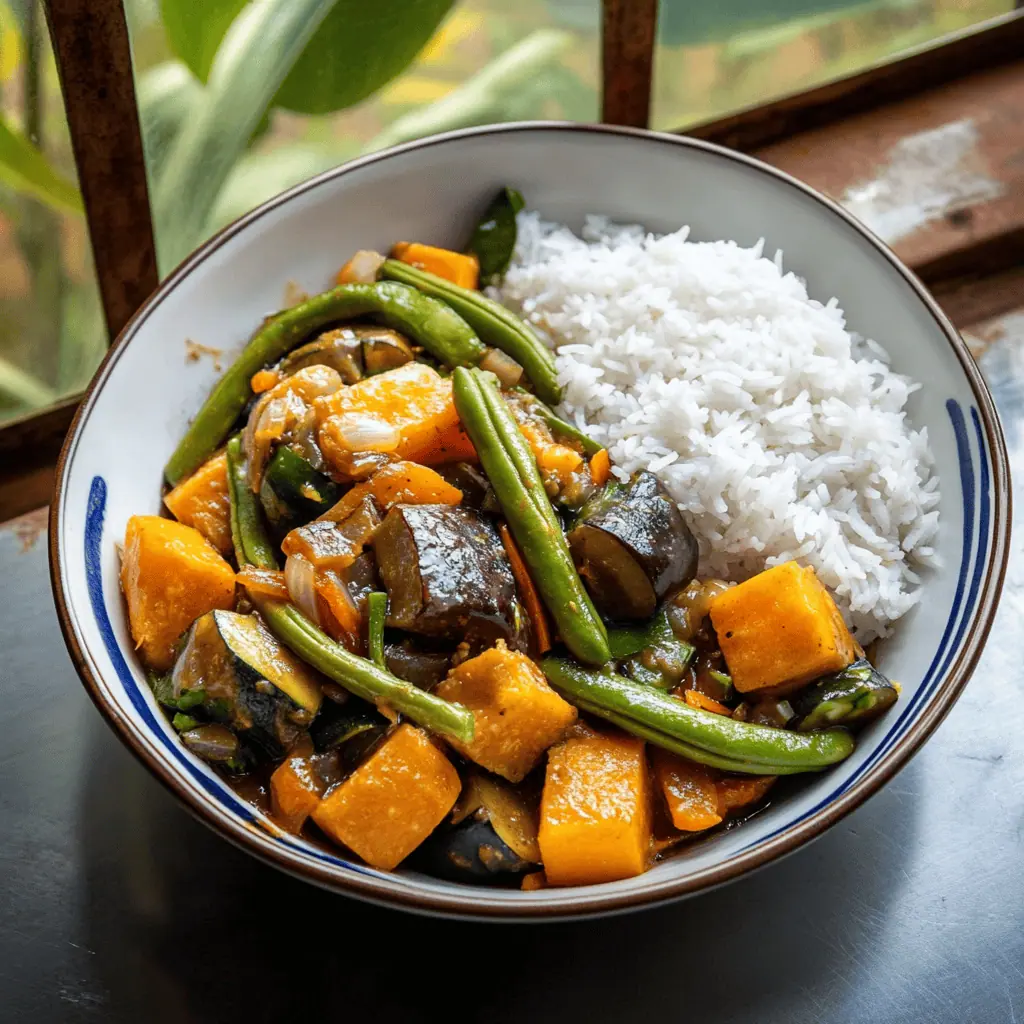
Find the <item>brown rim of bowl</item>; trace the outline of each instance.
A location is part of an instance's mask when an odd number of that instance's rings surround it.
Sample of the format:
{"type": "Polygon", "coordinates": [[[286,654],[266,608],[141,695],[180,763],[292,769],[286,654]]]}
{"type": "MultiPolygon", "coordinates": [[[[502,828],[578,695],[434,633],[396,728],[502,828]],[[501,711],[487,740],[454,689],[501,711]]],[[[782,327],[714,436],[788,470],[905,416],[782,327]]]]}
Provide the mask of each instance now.
{"type": "Polygon", "coordinates": [[[753,158],[705,141],[639,129],[565,122],[522,122],[458,130],[420,140],[357,159],[291,188],[227,226],[185,259],[132,317],[107,354],[90,383],[65,440],[57,464],[55,495],[50,514],[49,545],[50,576],[61,628],[75,666],[93,702],[129,749],[193,814],[231,842],[288,873],[324,887],[392,907],[462,918],[519,920],[564,919],[607,914],[669,901],[723,884],[791,852],[853,811],[907,763],[951,709],[974,669],[993,622],[1007,567],[1012,509],[1009,464],[1001,428],[989,390],[960,335],[919,280],[880,239],[835,202],[791,176],[753,158]],[[355,873],[341,874],[275,842],[270,835],[245,826],[211,800],[199,799],[192,787],[182,785],[148,749],[144,732],[104,701],[94,669],[78,641],[62,585],[60,532],[67,469],[97,394],[120,355],[153,310],[176,285],[225,242],[270,211],[318,185],[393,156],[467,137],[544,131],[611,135],[712,153],[772,177],[805,194],[863,236],[910,286],[950,343],[972,388],[992,458],[992,544],[979,597],[964,642],[933,696],[900,739],[864,776],[827,806],[757,847],[681,880],[668,879],[619,894],[602,894],[598,886],[546,891],[542,900],[488,902],[488,890],[467,888],[465,896],[397,890],[387,881],[355,873]]]}

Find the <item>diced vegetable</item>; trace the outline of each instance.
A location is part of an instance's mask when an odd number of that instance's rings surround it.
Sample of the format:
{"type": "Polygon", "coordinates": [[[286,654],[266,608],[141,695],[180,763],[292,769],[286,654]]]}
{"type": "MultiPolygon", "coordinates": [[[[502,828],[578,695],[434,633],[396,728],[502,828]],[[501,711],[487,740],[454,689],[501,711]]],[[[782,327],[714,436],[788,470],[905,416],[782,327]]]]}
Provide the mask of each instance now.
{"type": "Polygon", "coordinates": [[[801,731],[840,725],[849,727],[864,725],[878,717],[896,702],[899,694],[893,684],[864,658],[859,658],[846,668],[821,680],[795,698],[793,710],[798,717],[795,727],[801,731]]]}
{"type": "Polygon", "coordinates": [[[345,384],[351,385],[366,377],[378,374],[413,361],[415,354],[405,337],[397,331],[377,326],[346,326],[326,331],[314,340],[296,349],[279,364],[278,373],[287,376],[309,366],[324,365],[336,370],[345,384]]]}
{"type": "Polygon", "coordinates": [[[363,700],[351,696],[342,704],[327,700],[309,731],[317,754],[334,753],[338,754],[340,769],[347,771],[353,770],[385,738],[390,727],[388,720],[370,704],[363,700]]]}
{"type": "Polygon", "coordinates": [[[413,638],[407,637],[396,643],[386,643],[385,648],[385,660],[387,669],[396,676],[426,690],[432,689],[447,676],[451,662],[451,653],[447,651],[425,649],[419,646],[413,638]]]}
{"type": "Polygon", "coordinates": [[[346,846],[372,866],[384,870],[393,870],[428,837],[454,805],[462,787],[456,770],[424,732],[408,724],[401,724],[388,738],[350,777],[327,794],[313,812],[313,820],[330,837],[346,846]]]}
{"type": "Polygon", "coordinates": [[[396,461],[381,468],[368,480],[352,488],[320,518],[337,522],[345,519],[355,511],[367,495],[372,495],[385,511],[396,504],[429,504],[458,505],[462,499],[462,492],[434,470],[410,461],[396,461]]]}
{"type": "Polygon", "coordinates": [[[550,751],[542,799],[539,843],[547,882],[557,886],[594,884],[632,877],[647,870],[652,837],[648,770],[642,741],[620,734],[598,734],[568,739],[550,751]]]}
{"type": "Polygon", "coordinates": [[[321,571],[345,569],[352,564],[372,538],[382,521],[376,502],[373,497],[366,495],[355,509],[343,520],[339,522],[328,520],[317,521],[291,531],[282,542],[282,552],[287,556],[299,555],[309,560],[316,569],[321,571]]]}
{"type": "Polygon", "coordinates": [[[174,696],[180,700],[183,694],[201,690],[205,695],[203,707],[223,718],[237,732],[246,736],[273,756],[280,756],[312,722],[320,708],[322,693],[320,678],[308,665],[282,646],[255,615],[244,615],[224,610],[214,610],[196,620],[173,670],[174,696]]]}
{"type": "Polygon", "coordinates": [[[610,476],[610,458],[606,449],[601,449],[591,457],[589,465],[594,484],[598,486],[604,486],[607,482],[610,476]]]}
{"type": "Polygon", "coordinates": [[[191,716],[179,713],[174,716],[174,727],[182,731],[181,738],[186,747],[198,756],[210,763],[225,766],[237,759],[240,753],[240,744],[237,736],[224,725],[215,723],[200,724],[191,716]]]}
{"type": "Polygon", "coordinates": [[[453,399],[451,381],[423,363],[414,362],[369,378],[317,401],[317,410],[320,418],[319,439],[325,458],[340,472],[344,472],[349,457],[356,452],[370,450],[392,452],[399,458],[405,458],[436,445],[459,422],[453,399]],[[368,424],[376,424],[391,431],[379,430],[379,439],[371,438],[368,424]]]}
{"type": "Polygon", "coordinates": [[[691,644],[676,637],[666,613],[661,611],[648,629],[648,639],[645,647],[622,664],[623,674],[643,684],[664,690],[670,690],[680,684],[696,651],[691,644]]]}
{"type": "Polygon", "coordinates": [[[383,255],[375,251],[369,250],[358,250],[339,271],[336,277],[336,285],[359,284],[369,284],[375,282],[379,270],[385,259],[383,255]]]}
{"type": "Polygon", "coordinates": [[[546,749],[559,740],[576,719],[576,709],[553,691],[536,665],[523,654],[508,650],[500,644],[457,666],[434,692],[444,699],[462,704],[473,712],[475,725],[474,739],[468,743],[452,742],[455,749],[481,766],[513,782],[519,782],[535,767],[546,749]]]}
{"type": "Polygon", "coordinates": [[[717,825],[723,820],[723,813],[720,809],[717,784],[718,773],[714,770],[655,747],[652,751],[652,762],[655,779],[664,797],[673,825],[681,831],[692,832],[702,831],[717,825]]]}
{"type": "Polygon", "coordinates": [[[438,436],[432,438],[423,446],[409,453],[408,457],[414,462],[426,465],[442,465],[446,463],[461,461],[470,462],[478,462],[478,456],[472,441],[459,422],[448,428],[438,436]]]}
{"type": "Polygon", "coordinates": [[[723,815],[732,814],[747,807],[763,798],[776,780],[774,776],[753,777],[730,776],[717,779],[717,788],[720,810],[723,815]]]}
{"type": "Polygon", "coordinates": [[[437,830],[423,847],[418,866],[438,876],[466,882],[500,881],[533,869],[541,860],[537,841],[538,809],[511,787],[478,773],[469,776],[454,810],[452,823],[437,830]]]}
{"type": "Polygon", "coordinates": [[[236,581],[247,589],[251,594],[278,600],[289,600],[289,593],[284,573],[277,570],[267,570],[257,569],[252,566],[245,566],[236,576],[236,581]]]}
{"type": "Polygon", "coordinates": [[[175,645],[183,633],[196,618],[213,609],[226,609],[233,606],[235,597],[235,574],[231,567],[202,535],[192,527],[156,516],[132,516],[127,525],[121,564],[121,584],[127,603],[132,636],[145,664],[158,671],[164,671],[173,664],[175,645]]]}
{"type": "Polygon", "coordinates": [[[232,552],[230,521],[230,503],[227,486],[226,463],[226,454],[222,452],[209,460],[165,496],[164,503],[179,522],[197,529],[223,556],[232,552]]]}
{"type": "Polygon", "coordinates": [[[338,500],[340,489],[328,476],[315,470],[307,460],[287,446],[280,446],[270,460],[260,487],[260,501],[269,523],[278,537],[320,515],[332,507],[338,500]]]}
{"type": "Polygon", "coordinates": [[[654,614],[659,599],[693,579],[697,568],[698,546],[675,504],[667,495],[654,475],[645,471],[636,475],[628,485],[610,484],[585,504],[569,537],[573,558],[599,610],[611,619],[645,619],[654,614]]]}
{"type": "Polygon", "coordinates": [[[796,562],[788,562],[766,571],[716,596],[710,606],[710,616],[736,689],[742,693],[769,688],[781,688],[780,693],[795,689],[823,675],[843,669],[855,659],[854,642],[832,597],[820,582],[812,568],[799,566],[796,562]]]}
{"type": "Polygon", "coordinates": [[[520,633],[514,581],[504,548],[492,522],[474,510],[442,505],[396,505],[391,509],[373,539],[379,572],[389,596],[388,626],[434,637],[454,634],[471,642],[492,643],[498,639],[518,643],[520,633]]]}
{"type": "Polygon", "coordinates": [[[399,261],[436,275],[460,287],[475,290],[479,284],[479,261],[475,255],[466,255],[449,250],[418,243],[400,242],[392,248],[392,256],[399,261]]]}
{"type": "Polygon", "coordinates": [[[312,759],[314,753],[312,745],[308,740],[296,747],[282,763],[275,769],[270,778],[271,806],[274,819],[284,830],[299,833],[320,801],[324,787],[313,766],[312,759]]]}
{"type": "Polygon", "coordinates": [[[731,709],[725,705],[698,691],[691,689],[687,689],[684,694],[685,702],[692,707],[723,715],[731,715],[731,709]]]}
{"type": "Polygon", "coordinates": [[[523,876],[521,886],[521,891],[539,891],[549,887],[546,877],[543,871],[536,871],[523,876]]]}

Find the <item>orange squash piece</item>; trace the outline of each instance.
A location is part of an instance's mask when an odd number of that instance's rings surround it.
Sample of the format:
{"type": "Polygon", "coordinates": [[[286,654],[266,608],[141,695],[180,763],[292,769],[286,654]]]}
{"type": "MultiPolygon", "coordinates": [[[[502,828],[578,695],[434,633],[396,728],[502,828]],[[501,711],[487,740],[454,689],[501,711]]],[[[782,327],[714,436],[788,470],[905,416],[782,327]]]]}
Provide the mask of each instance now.
{"type": "Polygon", "coordinates": [[[474,445],[460,423],[456,423],[442,434],[432,439],[421,449],[409,453],[408,457],[415,462],[427,465],[439,465],[444,463],[457,461],[478,462],[479,458],[474,445]]]}
{"type": "Polygon", "coordinates": [[[717,783],[719,805],[722,815],[730,814],[762,799],[776,780],[775,776],[731,776],[720,778],[717,783]]]}
{"type": "Polygon", "coordinates": [[[652,762],[655,779],[664,797],[672,822],[677,830],[689,832],[702,831],[720,824],[723,819],[723,812],[720,808],[717,781],[718,773],[704,766],[675,755],[657,747],[652,753],[652,762]]]}
{"type": "Polygon", "coordinates": [[[550,750],[541,806],[541,819],[538,836],[546,880],[552,886],[586,885],[623,879],[641,874],[648,866],[652,840],[649,776],[643,741],[621,734],[596,734],[569,739],[550,750]]]}
{"type": "Polygon", "coordinates": [[[563,478],[577,469],[584,463],[584,457],[573,449],[554,440],[545,427],[530,420],[519,421],[519,428],[529,445],[540,469],[549,471],[563,478]]]}
{"type": "Polygon", "coordinates": [[[298,833],[319,803],[322,795],[322,785],[314,773],[311,761],[313,750],[311,742],[307,742],[292,752],[272,773],[270,780],[272,814],[276,822],[287,831],[298,833]]]}
{"type": "Polygon", "coordinates": [[[823,675],[837,671],[849,665],[855,658],[855,644],[832,597],[817,578],[813,569],[787,561],[715,596],[710,605],[710,616],[736,689],[742,693],[775,687],[781,693],[797,688],[823,675]]]}
{"type": "Polygon", "coordinates": [[[233,551],[230,521],[230,502],[228,492],[226,454],[222,452],[209,460],[165,496],[164,503],[179,522],[196,529],[225,556],[233,551]]]}
{"type": "Polygon", "coordinates": [[[395,259],[433,274],[464,288],[476,290],[479,284],[479,263],[475,255],[458,253],[454,251],[418,243],[400,242],[393,247],[392,255],[395,259]]]}
{"type": "Polygon", "coordinates": [[[452,746],[472,761],[512,782],[519,782],[532,770],[547,749],[562,738],[577,716],[576,709],[551,689],[543,673],[525,654],[508,650],[500,640],[498,645],[459,665],[435,689],[435,694],[445,700],[461,703],[474,713],[474,739],[468,744],[449,739],[452,746]]]}
{"type": "Polygon", "coordinates": [[[536,871],[524,875],[521,884],[521,891],[539,891],[548,888],[548,884],[543,871],[536,871]]]}
{"type": "Polygon", "coordinates": [[[384,870],[393,870],[426,839],[453,807],[462,786],[454,767],[423,731],[408,724],[401,724],[385,741],[347,780],[334,788],[319,802],[312,815],[315,822],[329,837],[346,846],[372,866],[384,870]]]}
{"type": "Polygon", "coordinates": [[[600,487],[605,485],[609,479],[611,466],[610,457],[607,450],[602,448],[594,454],[590,460],[589,465],[592,478],[595,484],[600,487]]]}
{"type": "Polygon", "coordinates": [[[342,472],[353,451],[377,450],[393,452],[398,458],[405,458],[436,445],[459,421],[453,397],[451,380],[442,376],[426,364],[411,362],[400,367],[367,378],[316,400],[315,406],[319,424],[319,442],[325,458],[342,472]],[[373,420],[384,429],[376,446],[353,448],[351,424],[373,420]]]}
{"type": "Polygon", "coordinates": [[[231,567],[196,529],[158,516],[132,516],[127,525],[121,567],[121,585],[127,602],[132,636],[145,664],[154,670],[163,671],[172,666],[175,643],[196,618],[214,609],[232,609],[235,598],[235,574],[231,567]]]}
{"type": "Polygon", "coordinates": [[[463,495],[461,491],[450,484],[439,474],[428,467],[409,461],[398,461],[382,467],[367,481],[352,488],[330,509],[318,521],[343,521],[356,510],[367,495],[372,495],[385,511],[397,504],[441,504],[454,506],[461,503],[463,495]]]}

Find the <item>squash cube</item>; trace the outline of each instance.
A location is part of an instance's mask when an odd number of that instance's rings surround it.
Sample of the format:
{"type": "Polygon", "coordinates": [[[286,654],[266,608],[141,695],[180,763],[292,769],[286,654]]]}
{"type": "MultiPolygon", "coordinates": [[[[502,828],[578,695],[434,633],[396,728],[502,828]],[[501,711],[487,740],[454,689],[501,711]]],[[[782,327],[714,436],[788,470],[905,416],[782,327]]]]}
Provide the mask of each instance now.
{"type": "Polygon", "coordinates": [[[652,762],[655,779],[662,792],[674,827],[680,831],[693,832],[702,831],[720,824],[723,819],[716,779],[719,774],[704,766],[670,753],[657,747],[652,754],[652,762]]]}
{"type": "Polygon", "coordinates": [[[722,814],[727,815],[743,809],[763,798],[776,780],[776,776],[727,776],[718,780],[717,785],[719,806],[722,814]]]}
{"type": "Polygon", "coordinates": [[[404,723],[344,782],[334,788],[319,802],[312,815],[315,822],[327,835],[350,849],[371,866],[384,870],[393,870],[426,839],[452,808],[460,792],[461,784],[455,768],[422,730],[404,723]]]}
{"type": "Polygon", "coordinates": [[[127,601],[131,634],[146,666],[161,672],[172,667],[177,640],[197,618],[214,609],[232,609],[235,599],[235,574],[232,568],[195,528],[157,516],[133,516],[127,524],[121,568],[121,585],[127,601]]]}
{"type": "Polygon", "coordinates": [[[285,830],[296,833],[300,832],[308,818],[320,802],[323,787],[315,772],[312,760],[312,744],[308,743],[304,749],[295,750],[275,769],[270,778],[271,804],[274,819],[285,830]]]}
{"type": "Polygon", "coordinates": [[[228,491],[226,453],[222,452],[209,460],[165,496],[164,503],[179,522],[195,528],[223,555],[229,555],[233,550],[230,520],[230,501],[228,491]]]}
{"type": "Polygon", "coordinates": [[[850,664],[856,656],[856,646],[832,597],[817,578],[813,569],[787,561],[715,596],[710,607],[710,616],[736,689],[742,693],[777,687],[780,693],[795,689],[823,675],[840,670],[850,664]]]}
{"type": "Polygon", "coordinates": [[[541,805],[541,819],[538,836],[546,881],[553,886],[583,885],[612,881],[640,875],[648,866],[652,837],[648,770],[643,741],[621,734],[596,734],[570,738],[550,751],[541,805]]]}
{"type": "MultiPolygon", "coordinates": [[[[410,458],[416,453],[436,447],[460,423],[454,401],[451,381],[423,363],[411,362],[395,369],[369,377],[316,400],[315,406],[319,423],[319,442],[326,460],[341,472],[345,471],[346,460],[356,451],[377,450],[393,452],[398,458],[410,458]],[[381,431],[381,441],[353,446],[352,427],[363,421],[374,421],[392,429],[381,431]]],[[[367,436],[360,429],[354,436],[367,436]]]]}
{"type": "Polygon", "coordinates": [[[449,741],[463,755],[488,770],[518,783],[535,767],[546,749],[561,739],[577,717],[576,709],[554,691],[536,664],[523,654],[508,650],[500,640],[498,645],[456,667],[436,689],[437,696],[449,701],[461,703],[474,713],[474,739],[468,743],[449,741]]]}

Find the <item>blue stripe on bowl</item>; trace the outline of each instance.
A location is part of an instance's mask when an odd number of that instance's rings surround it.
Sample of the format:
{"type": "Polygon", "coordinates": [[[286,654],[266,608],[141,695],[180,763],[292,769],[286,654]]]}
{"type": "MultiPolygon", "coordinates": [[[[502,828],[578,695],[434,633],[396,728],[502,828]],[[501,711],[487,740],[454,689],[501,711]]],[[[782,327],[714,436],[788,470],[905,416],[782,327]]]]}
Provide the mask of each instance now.
{"type": "MultiPolygon", "coordinates": [[[[970,408],[978,446],[980,486],[977,486],[969,433],[959,402],[950,398],[946,404],[952,427],[959,462],[963,510],[962,558],[951,610],[932,661],[916,693],[906,704],[872,754],[849,778],[803,814],[737,851],[742,853],[763,844],[821,811],[868,773],[910,727],[920,707],[927,702],[938,687],[958,651],[967,628],[984,573],[988,553],[991,510],[991,475],[989,458],[977,408],[970,408]]],[[[238,798],[227,785],[211,777],[171,733],[163,715],[155,712],[128,665],[115,636],[103,595],[101,552],[107,493],[106,481],[98,475],[92,481],[86,514],[84,556],[90,602],[104,645],[130,701],[152,736],[161,742],[170,755],[205,792],[233,814],[252,824],[260,825],[263,819],[253,807],[238,798]]],[[[293,838],[266,832],[270,838],[302,854],[342,869],[395,880],[396,876],[370,869],[304,844],[293,838]]]]}
{"type": "MultiPolygon", "coordinates": [[[[242,800],[225,784],[209,776],[196,758],[185,749],[175,735],[168,735],[168,725],[162,714],[156,712],[138,684],[117,642],[104,599],[101,562],[102,536],[107,497],[107,484],[101,476],[92,479],[86,514],[84,545],[85,566],[90,603],[107,652],[133,707],[153,737],[159,740],[174,760],[181,764],[198,786],[233,814],[252,824],[260,826],[263,819],[253,807],[242,800]]],[[[284,845],[326,863],[363,874],[387,878],[396,877],[361,865],[355,864],[282,835],[269,832],[264,833],[284,845]]]]}

